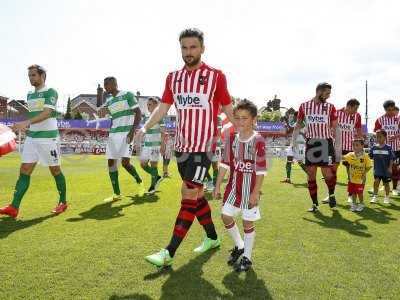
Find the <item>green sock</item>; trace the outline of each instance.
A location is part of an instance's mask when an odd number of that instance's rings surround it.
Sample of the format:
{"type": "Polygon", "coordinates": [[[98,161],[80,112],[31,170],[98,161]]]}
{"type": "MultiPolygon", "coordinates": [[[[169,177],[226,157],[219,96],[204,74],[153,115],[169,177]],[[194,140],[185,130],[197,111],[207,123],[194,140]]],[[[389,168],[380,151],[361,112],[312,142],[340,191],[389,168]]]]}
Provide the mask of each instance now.
{"type": "Polygon", "coordinates": [[[25,193],[28,189],[30,184],[30,175],[20,174],[19,178],[16,183],[15,190],[12,202],[11,204],[13,207],[18,209],[20,206],[20,204],[25,193]]]}
{"type": "Polygon", "coordinates": [[[66,202],[66,182],[63,173],[57,174],[59,175],[54,176],[54,178],[56,182],[57,189],[60,196],[59,201],[60,202],[65,204],[66,202]]]}
{"type": "Polygon", "coordinates": [[[146,166],[142,167],[144,171],[151,175],[152,175],[152,168],[148,165],[144,165],[146,166]]]}
{"type": "Polygon", "coordinates": [[[114,194],[119,195],[120,195],[120,191],[118,177],[118,171],[113,171],[115,172],[109,172],[109,174],[111,181],[113,189],[114,194]]]}
{"type": "Polygon", "coordinates": [[[291,176],[292,164],[288,162],[286,164],[286,171],[287,177],[289,180],[291,176]]]}
{"type": "Polygon", "coordinates": [[[303,171],[307,174],[308,173],[307,170],[306,166],[302,163],[299,163],[299,164],[303,171]]]}
{"type": "Polygon", "coordinates": [[[213,182],[214,185],[215,187],[216,183],[218,175],[218,170],[214,170],[213,173],[213,182]]]}
{"type": "Polygon", "coordinates": [[[134,166],[130,164],[131,165],[126,166],[125,168],[128,173],[132,176],[133,176],[137,183],[141,183],[142,181],[141,177],[140,176],[137,172],[135,167],[134,166]]]}
{"type": "Polygon", "coordinates": [[[156,167],[150,167],[151,171],[151,176],[152,174],[151,181],[151,185],[154,186],[159,176],[158,172],[158,168],[156,167]]]}

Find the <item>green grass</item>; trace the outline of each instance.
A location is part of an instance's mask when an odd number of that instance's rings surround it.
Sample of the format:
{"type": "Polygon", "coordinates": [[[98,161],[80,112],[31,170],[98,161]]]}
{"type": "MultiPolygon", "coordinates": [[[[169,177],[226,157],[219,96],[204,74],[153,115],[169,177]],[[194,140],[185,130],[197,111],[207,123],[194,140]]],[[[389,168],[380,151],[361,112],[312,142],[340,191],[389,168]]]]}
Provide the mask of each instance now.
{"type": "MultiPolygon", "coordinates": [[[[217,200],[210,200],[217,229],[223,241],[221,249],[204,255],[197,255],[191,251],[201,242],[203,234],[201,226],[195,222],[177,254],[171,271],[159,272],[143,260],[144,256],[157,251],[168,243],[180,202],[180,188],[175,163],[170,164],[173,177],[163,182],[158,193],[150,197],[139,198],[135,194],[135,185],[124,170],[120,170],[120,187],[125,197],[123,201],[111,204],[102,203],[102,199],[110,195],[111,190],[104,156],[71,156],[63,160],[63,169],[67,179],[70,208],[65,214],[55,217],[49,213],[55,204],[57,197],[54,181],[46,168],[38,167],[32,177],[31,186],[22,203],[20,219],[0,218],[0,299],[270,299],[399,299],[400,287],[400,235],[399,231],[400,201],[395,198],[390,206],[368,204],[363,213],[352,213],[347,208],[345,186],[340,183],[337,194],[340,205],[334,212],[326,206],[321,207],[321,212],[315,215],[305,212],[310,205],[304,174],[299,168],[293,171],[294,186],[279,183],[284,171],[284,162],[275,159],[263,186],[262,219],[256,225],[257,236],[253,255],[254,269],[246,274],[236,275],[225,263],[232,244],[219,218],[220,204],[217,200]]],[[[19,156],[12,155],[0,158],[0,206],[9,202],[18,174],[19,156]]],[[[325,195],[326,187],[320,183],[320,199],[325,195]]],[[[342,172],[340,182],[345,182],[342,172]]]]}

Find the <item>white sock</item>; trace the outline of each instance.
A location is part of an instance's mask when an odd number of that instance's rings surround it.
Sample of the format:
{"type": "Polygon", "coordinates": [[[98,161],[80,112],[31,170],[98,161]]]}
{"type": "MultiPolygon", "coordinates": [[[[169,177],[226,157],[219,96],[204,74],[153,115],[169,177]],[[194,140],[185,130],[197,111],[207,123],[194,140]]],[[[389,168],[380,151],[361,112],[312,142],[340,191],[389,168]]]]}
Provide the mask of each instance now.
{"type": "Polygon", "coordinates": [[[251,260],[252,251],[255,238],[255,231],[253,227],[253,231],[252,231],[248,233],[245,232],[244,235],[244,256],[251,260]]]}
{"type": "Polygon", "coordinates": [[[237,249],[243,249],[244,245],[244,243],[242,239],[238,228],[236,224],[237,223],[233,223],[234,225],[230,228],[226,228],[226,229],[237,247],[239,248],[237,249]]]}

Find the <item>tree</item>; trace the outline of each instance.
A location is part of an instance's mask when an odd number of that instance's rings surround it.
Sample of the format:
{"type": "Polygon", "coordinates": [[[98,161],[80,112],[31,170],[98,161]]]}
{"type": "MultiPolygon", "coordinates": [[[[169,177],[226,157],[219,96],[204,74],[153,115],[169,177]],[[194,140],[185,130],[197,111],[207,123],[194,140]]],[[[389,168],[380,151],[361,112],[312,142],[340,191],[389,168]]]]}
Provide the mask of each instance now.
{"type": "Polygon", "coordinates": [[[78,110],[74,115],[74,119],[77,120],[82,120],[83,118],[80,112],[78,110]]]}
{"type": "Polygon", "coordinates": [[[67,108],[65,116],[64,114],[64,119],[67,120],[68,120],[72,119],[71,108],[71,102],[70,97],[68,97],[67,108]]]}

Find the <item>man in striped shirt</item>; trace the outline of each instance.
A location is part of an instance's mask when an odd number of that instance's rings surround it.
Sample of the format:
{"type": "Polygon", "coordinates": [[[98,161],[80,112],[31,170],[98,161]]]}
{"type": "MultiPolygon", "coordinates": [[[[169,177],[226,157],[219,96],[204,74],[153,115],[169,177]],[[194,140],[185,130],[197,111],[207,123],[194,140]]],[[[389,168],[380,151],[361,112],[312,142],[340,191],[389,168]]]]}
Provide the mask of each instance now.
{"type": "Polygon", "coordinates": [[[121,200],[121,196],[118,177],[118,160],[121,160],[121,164],[126,171],[133,177],[138,185],[138,195],[143,196],[144,192],[144,188],[142,180],[134,167],[130,162],[133,149],[133,137],[135,130],[140,122],[141,118],[141,113],[135,96],[130,91],[119,91],[116,78],[111,76],[104,79],[104,88],[110,96],[106,101],[105,105],[111,117],[112,122],[106,147],[106,155],[108,162],[109,176],[112,184],[113,194],[111,197],[104,199],[105,202],[116,201],[121,200]]]}
{"type": "MultiPolygon", "coordinates": [[[[335,163],[332,168],[334,173],[335,178],[337,178],[337,170],[339,165],[341,161],[341,157],[353,151],[353,143],[354,139],[362,139],[362,132],[361,115],[357,111],[359,107],[360,103],[357,99],[351,99],[347,101],[346,106],[341,109],[337,111],[337,119],[339,134],[340,139],[335,141],[335,147],[340,149],[336,153],[337,157],[336,158],[335,163]]],[[[343,160],[343,164],[346,168],[348,176],[349,178],[349,164],[343,160]]],[[[348,200],[349,204],[353,202],[351,195],[349,194],[348,200]]],[[[325,203],[329,203],[329,196],[322,202],[325,203]]]]}
{"type": "Polygon", "coordinates": [[[147,261],[159,267],[172,265],[173,256],[196,218],[203,227],[207,236],[201,245],[193,251],[200,253],[207,251],[220,245],[211,216],[211,210],[204,196],[203,181],[206,173],[210,166],[212,153],[215,149],[215,140],[217,136],[217,114],[221,109],[233,123],[234,122],[230,95],[227,89],[226,79],[222,71],[213,68],[202,62],[201,57],[205,49],[203,34],[199,29],[187,29],[181,32],[179,39],[182,55],[185,65],[182,69],[170,73],[167,77],[161,103],[138,133],[136,138],[141,139],[148,129],[157,124],[168,111],[171,105],[174,104],[177,112],[177,124],[175,142],[175,149],[179,172],[182,179],[182,196],[181,207],[176,220],[173,235],[168,246],[157,253],[146,257],[147,261]]]}
{"type": "Polygon", "coordinates": [[[385,114],[378,118],[375,123],[374,132],[376,132],[381,129],[385,130],[387,134],[387,143],[392,149],[394,153],[395,159],[393,164],[392,177],[393,191],[391,192],[395,195],[398,195],[397,191],[398,177],[398,170],[399,166],[400,154],[399,124],[400,122],[399,117],[396,111],[396,106],[394,100],[386,100],[383,105],[385,112],[385,114]]]}
{"type": "Polygon", "coordinates": [[[336,183],[335,177],[332,170],[332,166],[335,161],[335,150],[333,141],[336,136],[337,122],[337,115],[336,110],[333,104],[327,102],[331,92],[331,85],[327,83],[320,83],[316,88],[316,93],[315,97],[308,101],[301,104],[299,110],[297,120],[293,134],[291,146],[295,147],[297,138],[303,121],[305,125],[306,144],[305,163],[307,167],[308,179],[308,188],[313,204],[309,211],[314,212],[318,210],[317,187],[316,178],[317,168],[320,167],[329,191],[329,203],[330,207],[336,207],[336,200],[334,194],[336,183]]]}
{"type": "Polygon", "coordinates": [[[60,163],[59,134],[56,117],[56,106],[58,95],[54,89],[45,86],[46,74],[46,70],[42,67],[38,65],[33,65],[28,68],[28,74],[30,82],[35,89],[28,93],[27,99],[28,111],[28,120],[13,124],[13,131],[26,131],[26,138],[21,157],[22,161],[19,178],[16,184],[12,203],[4,208],[0,208],[0,214],[4,214],[16,218],[18,214],[21,201],[24,195],[29,188],[31,175],[38,161],[42,166],[48,166],[50,171],[54,178],[58,192],[60,197],[57,206],[51,211],[55,214],[59,214],[63,212],[67,209],[66,193],[66,181],[60,167],[60,163]]]}

